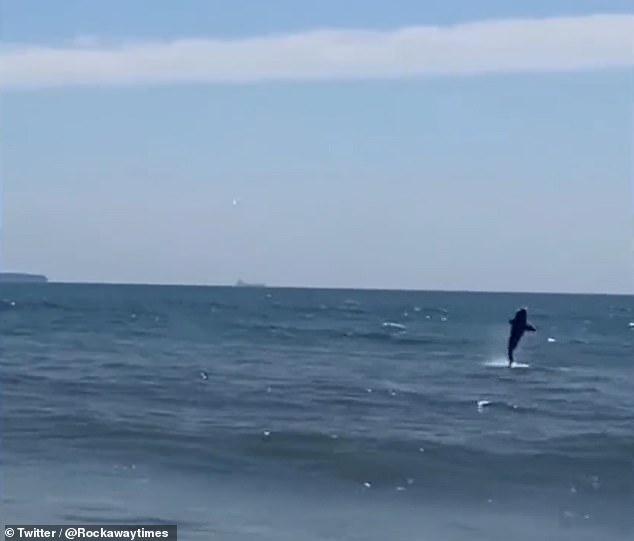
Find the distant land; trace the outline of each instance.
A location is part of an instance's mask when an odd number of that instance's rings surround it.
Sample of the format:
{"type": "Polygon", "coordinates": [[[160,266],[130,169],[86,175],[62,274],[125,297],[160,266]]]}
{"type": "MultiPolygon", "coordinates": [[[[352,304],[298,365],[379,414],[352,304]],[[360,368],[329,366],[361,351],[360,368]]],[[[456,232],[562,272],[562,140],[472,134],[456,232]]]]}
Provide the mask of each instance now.
{"type": "Polygon", "coordinates": [[[237,287],[253,287],[262,288],[266,287],[266,285],[261,283],[251,283],[245,282],[241,280],[238,280],[235,285],[237,287]]]}
{"type": "Polygon", "coordinates": [[[37,274],[19,273],[14,273],[0,272],[0,283],[47,283],[48,279],[46,276],[37,274]]]}

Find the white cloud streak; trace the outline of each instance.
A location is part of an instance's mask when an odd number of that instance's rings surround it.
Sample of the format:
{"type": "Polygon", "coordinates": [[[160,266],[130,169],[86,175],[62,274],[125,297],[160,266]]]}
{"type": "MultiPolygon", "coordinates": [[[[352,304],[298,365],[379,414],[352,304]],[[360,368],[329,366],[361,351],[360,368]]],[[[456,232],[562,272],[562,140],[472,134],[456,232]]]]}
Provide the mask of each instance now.
{"type": "Polygon", "coordinates": [[[634,63],[634,14],[484,21],[445,27],[416,26],[384,31],[362,30],[321,30],[238,39],[178,39],[170,41],[131,42],[115,45],[103,45],[84,38],[64,47],[6,44],[0,59],[0,85],[4,88],[36,88],[87,85],[142,85],[201,83],[231,83],[237,84],[278,81],[384,79],[519,72],[557,72],[632,67],[634,63]]]}

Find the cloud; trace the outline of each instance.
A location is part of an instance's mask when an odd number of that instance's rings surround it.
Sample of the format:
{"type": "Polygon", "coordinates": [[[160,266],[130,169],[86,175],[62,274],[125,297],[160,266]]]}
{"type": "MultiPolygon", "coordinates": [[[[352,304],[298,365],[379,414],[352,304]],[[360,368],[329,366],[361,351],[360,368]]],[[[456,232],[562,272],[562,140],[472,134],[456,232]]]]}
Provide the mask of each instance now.
{"type": "Polygon", "coordinates": [[[536,72],[571,71],[629,67],[634,65],[634,14],[483,21],[444,27],[415,26],[383,31],[365,30],[316,30],[284,35],[273,35],[236,39],[182,39],[102,45],[97,39],[77,39],[59,47],[22,44],[5,45],[0,61],[0,85],[4,88],[32,88],[89,85],[179,84],[190,83],[250,83],[274,81],[385,79],[509,72],[536,72]]]}

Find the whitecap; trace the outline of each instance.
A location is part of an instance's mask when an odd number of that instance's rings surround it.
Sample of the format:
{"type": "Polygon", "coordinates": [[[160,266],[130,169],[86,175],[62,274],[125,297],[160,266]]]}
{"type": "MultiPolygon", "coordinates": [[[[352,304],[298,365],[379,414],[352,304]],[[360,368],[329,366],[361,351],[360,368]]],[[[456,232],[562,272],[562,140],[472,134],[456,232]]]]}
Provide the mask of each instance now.
{"type": "Polygon", "coordinates": [[[479,400],[478,402],[477,400],[477,405],[478,411],[483,411],[483,409],[491,404],[491,402],[487,400],[479,400]]]}
{"type": "Polygon", "coordinates": [[[386,328],[393,328],[397,329],[404,330],[407,328],[405,325],[399,323],[387,321],[383,322],[382,326],[386,328]]]}

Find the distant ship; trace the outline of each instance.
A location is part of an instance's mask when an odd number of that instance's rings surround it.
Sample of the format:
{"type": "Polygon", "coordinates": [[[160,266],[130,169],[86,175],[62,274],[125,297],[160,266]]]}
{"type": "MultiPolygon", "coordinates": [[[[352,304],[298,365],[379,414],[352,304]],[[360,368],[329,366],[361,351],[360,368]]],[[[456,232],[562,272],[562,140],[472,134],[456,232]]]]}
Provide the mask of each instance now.
{"type": "Polygon", "coordinates": [[[245,282],[241,280],[239,280],[235,283],[235,287],[248,287],[265,288],[266,286],[265,284],[259,283],[251,283],[245,282]]]}
{"type": "Polygon", "coordinates": [[[47,283],[48,279],[46,276],[37,274],[19,273],[4,272],[0,272],[0,282],[5,283],[47,283]]]}

